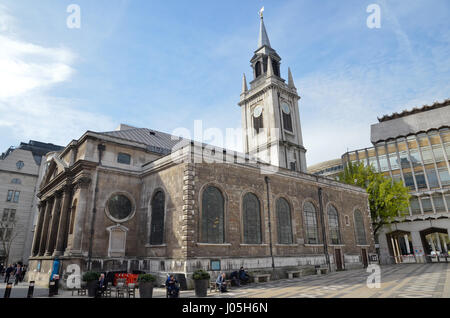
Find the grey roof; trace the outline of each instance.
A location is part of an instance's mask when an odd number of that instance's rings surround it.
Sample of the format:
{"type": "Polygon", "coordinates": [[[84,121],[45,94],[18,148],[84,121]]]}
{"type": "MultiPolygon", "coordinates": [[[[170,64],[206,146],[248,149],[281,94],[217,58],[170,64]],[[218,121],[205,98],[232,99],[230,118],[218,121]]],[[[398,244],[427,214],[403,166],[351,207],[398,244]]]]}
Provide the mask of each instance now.
{"type": "Polygon", "coordinates": [[[129,141],[140,143],[146,145],[148,150],[154,152],[159,153],[165,155],[171,153],[172,149],[183,140],[183,144],[187,144],[190,143],[190,140],[175,136],[162,132],[145,128],[134,128],[132,129],[120,130],[116,131],[104,132],[98,133],[105,135],[129,141]]]}
{"type": "Polygon", "coordinates": [[[260,31],[258,43],[258,49],[264,46],[266,46],[271,47],[269,39],[264,23],[262,16],[261,18],[260,31]]]}

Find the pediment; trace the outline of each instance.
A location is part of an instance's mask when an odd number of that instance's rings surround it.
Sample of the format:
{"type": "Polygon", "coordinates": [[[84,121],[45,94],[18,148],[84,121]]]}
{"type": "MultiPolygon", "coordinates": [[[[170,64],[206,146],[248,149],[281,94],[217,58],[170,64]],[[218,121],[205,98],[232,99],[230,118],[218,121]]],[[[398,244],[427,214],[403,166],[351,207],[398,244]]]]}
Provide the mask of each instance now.
{"type": "Polygon", "coordinates": [[[64,172],[66,168],[68,168],[67,164],[63,161],[58,158],[58,157],[54,156],[48,161],[46,163],[47,166],[45,174],[41,183],[40,188],[43,188],[59,175],[60,173],[64,172]]]}

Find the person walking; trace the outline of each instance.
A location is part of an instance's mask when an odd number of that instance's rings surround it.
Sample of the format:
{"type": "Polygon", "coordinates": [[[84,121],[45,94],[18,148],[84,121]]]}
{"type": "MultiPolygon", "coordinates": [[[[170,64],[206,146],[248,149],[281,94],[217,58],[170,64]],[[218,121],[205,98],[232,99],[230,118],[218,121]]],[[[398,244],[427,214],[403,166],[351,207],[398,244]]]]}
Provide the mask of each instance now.
{"type": "Polygon", "coordinates": [[[14,270],[13,266],[10,264],[9,264],[5,272],[5,277],[4,281],[5,283],[9,283],[9,281],[11,274],[14,270]]]}
{"type": "Polygon", "coordinates": [[[21,281],[22,283],[25,278],[26,273],[27,269],[26,265],[23,265],[22,267],[22,271],[20,279],[20,283],[21,281]]]}
{"type": "Polygon", "coordinates": [[[21,278],[22,274],[22,268],[20,264],[17,264],[17,265],[16,269],[14,273],[15,277],[15,280],[14,285],[17,285],[19,282],[21,278]]]}

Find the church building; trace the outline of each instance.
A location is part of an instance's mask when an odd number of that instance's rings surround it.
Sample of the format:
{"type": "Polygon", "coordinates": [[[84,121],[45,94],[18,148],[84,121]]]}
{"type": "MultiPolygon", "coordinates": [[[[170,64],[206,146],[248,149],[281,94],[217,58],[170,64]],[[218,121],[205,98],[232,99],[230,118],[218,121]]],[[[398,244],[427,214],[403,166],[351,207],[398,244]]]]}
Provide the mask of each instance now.
{"type": "Polygon", "coordinates": [[[314,266],[328,267],[331,271],[363,267],[369,264],[374,245],[367,196],[364,190],[323,177],[307,174],[299,111],[299,96],[289,68],[287,81],[281,77],[280,66],[281,58],[271,46],[261,15],[258,47],[250,61],[254,79],[248,84],[244,74],[240,104],[244,134],[244,152],[240,153],[193,142],[149,129],[122,125],[114,132],[87,132],[69,144],[60,152],[47,156],[46,170],[39,188],[39,214],[29,264],[28,278],[40,285],[48,284],[53,262],[59,259],[61,278],[67,278],[67,266],[77,264],[82,271],[143,271],[164,277],[168,272],[186,276],[188,286],[192,286],[192,273],[197,269],[205,269],[215,275],[220,271],[232,272],[243,266],[250,272],[272,273],[274,279],[287,277],[286,270],[299,269],[305,274],[314,273],[314,266]]]}

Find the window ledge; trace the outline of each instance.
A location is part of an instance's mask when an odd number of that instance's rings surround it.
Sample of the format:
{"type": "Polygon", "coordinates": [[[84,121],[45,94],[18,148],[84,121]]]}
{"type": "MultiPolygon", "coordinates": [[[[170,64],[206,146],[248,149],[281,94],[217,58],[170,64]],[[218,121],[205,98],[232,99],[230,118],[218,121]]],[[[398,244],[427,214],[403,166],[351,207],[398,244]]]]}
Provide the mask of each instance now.
{"type": "Polygon", "coordinates": [[[309,247],[320,247],[324,245],[322,244],[304,244],[304,246],[309,247]]]}
{"type": "Polygon", "coordinates": [[[212,246],[223,247],[230,246],[233,244],[229,243],[196,243],[197,246],[212,246]]]}
{"type": "Polygon", "coordinates": [[[247,244],[243,243],[241,244],[240,245],[240,246],[249,247],[254,247],[263,246],[267,246],[269,245],[265,243],[259,244],[247,244]]]}
{"type": "Polygon", "coordinates": [[[156,245],[152,245],[147,243],[145,246],[147,248],[160,248],[167,247],[167,244],[156,245]]]}
{"type": "Polygon", "coordinates": [[[329,244],[329,246],[334,247],[345,247],[345,244],[329,244]]]}
{"type": "Polygon", "coordinates": [[[360,247],[370,247],[370,245],[358,245],[358,244],[355,246],[360,247]]]}
{"type": "Polygon", "coordinates": [[[298,244],[281,244],[277,243],[279,244],[275,244],[275,246],[280,247],[295,247],[300,245],[298,244]]]}

